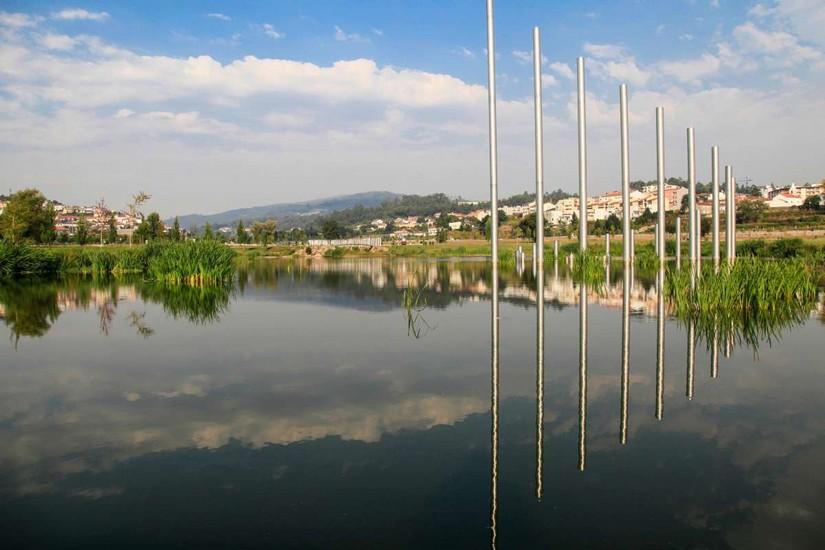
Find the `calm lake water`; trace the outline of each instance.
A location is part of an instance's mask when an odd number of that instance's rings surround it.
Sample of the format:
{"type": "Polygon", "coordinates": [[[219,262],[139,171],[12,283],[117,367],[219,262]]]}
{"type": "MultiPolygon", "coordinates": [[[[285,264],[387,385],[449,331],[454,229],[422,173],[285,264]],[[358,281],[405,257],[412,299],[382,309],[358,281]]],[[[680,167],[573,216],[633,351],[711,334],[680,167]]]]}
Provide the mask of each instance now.
{"type": "Polygon", "coordinates": [[[393,548],[595,548],[824,548],[825,544],[825,332],[822,305],[766,341],[723,345],[716,363],[702,332],[666,315],[658,324],[655,276],[635,277],[629,296],[629,364],[622,366],[623,277],[616,269],[605,288],[580,290],[563,267],[546,271],[543,382],[537,369],[536,291],[534,274],[501,269],[498,369],[493,369],[490,268],[484,262],[358,260],[297,264],[261,261],[242,273],[232,288],[174,291],[138,281],[75,279],[53,283],[0,285],[0,467],[0,547],[393,548]],[[690,333],[698,334],[691,362],[690,333]],[[588,305],[583,319],[580,303],[583,294],[588,305]]]}

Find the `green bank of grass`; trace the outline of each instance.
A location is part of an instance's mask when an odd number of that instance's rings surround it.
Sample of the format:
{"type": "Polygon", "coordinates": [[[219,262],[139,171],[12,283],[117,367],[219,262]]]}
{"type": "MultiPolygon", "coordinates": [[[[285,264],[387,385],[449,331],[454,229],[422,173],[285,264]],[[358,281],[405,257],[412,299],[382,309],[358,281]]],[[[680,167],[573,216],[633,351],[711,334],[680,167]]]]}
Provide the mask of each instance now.
{"type": "Polygon", "coordinates": [[[97,275],[136,273],[144,275],[148,278],[163,283],[196,285],[211,284],[230,280],[234,273],[235,252],[221,243],[211,241],[155,243],[136,247],[71,247],[37,248],[22,244],[16,245],[0,242],[0,278],[16,278],[53,276],[63,273],[75,273],[97,275]]]}

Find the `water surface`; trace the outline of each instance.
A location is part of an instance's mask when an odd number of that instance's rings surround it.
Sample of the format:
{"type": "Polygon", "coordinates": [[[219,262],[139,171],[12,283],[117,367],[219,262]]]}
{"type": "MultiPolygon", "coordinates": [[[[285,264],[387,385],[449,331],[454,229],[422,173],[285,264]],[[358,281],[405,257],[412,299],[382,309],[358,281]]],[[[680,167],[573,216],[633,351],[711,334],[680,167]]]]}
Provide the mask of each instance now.
{"type": "Polygon", "coordinates": [[[225,288],[174,290],[135,280],[73,279],[55,282],[0,285],[0,315],[6,338],[0,339],[0,525],[4,547],[459,548],[610,547],[825,548],[825,389],[822,309],[756,347],[743,342],[721,347],[714,363],[710,344],[695,329],[695,355],[691,361],[690,326],[658,311],[656,274],[635,274],[628,296],[629,360],[622,385],[623,273],[615,265],[604,288],[580,288],[562,266],[545,270],[544,380],[537,371],[535,277],[508,269],[501,272],[498,384],[491,382],[491,269],[482,261],[349,260],[303,264],[262,261],[240,272],[238,281],[225,288]],[[586,330],[582,332],[582,294],[587,305],[586,330]]]}

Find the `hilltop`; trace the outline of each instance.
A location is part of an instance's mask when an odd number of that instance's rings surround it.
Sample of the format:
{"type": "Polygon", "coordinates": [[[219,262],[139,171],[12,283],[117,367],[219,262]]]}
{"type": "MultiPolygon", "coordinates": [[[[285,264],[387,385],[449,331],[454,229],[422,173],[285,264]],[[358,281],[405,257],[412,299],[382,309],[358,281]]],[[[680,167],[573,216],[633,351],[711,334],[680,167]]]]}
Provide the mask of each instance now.
{"type": "MultiPolygon", "coordinates": [[[[280,203],[236,209],[212,214],[191,214],[179,216],[179,222],[182,228],[203,227],[207,222],[216,227],[232,225],[243,219],[245,223],[257,220],[276,219],[281,227],[302,226],[310,219],[316,219],[320,216],[336,211],[345,210],[356,206],[373,207],[399,196],[394,193],[383,191],[371,191],[353,194],[337,196],[302,202],[286,203],[280,203]]],[[[171,224],[173,218],[167,221],[171,224]]]]}

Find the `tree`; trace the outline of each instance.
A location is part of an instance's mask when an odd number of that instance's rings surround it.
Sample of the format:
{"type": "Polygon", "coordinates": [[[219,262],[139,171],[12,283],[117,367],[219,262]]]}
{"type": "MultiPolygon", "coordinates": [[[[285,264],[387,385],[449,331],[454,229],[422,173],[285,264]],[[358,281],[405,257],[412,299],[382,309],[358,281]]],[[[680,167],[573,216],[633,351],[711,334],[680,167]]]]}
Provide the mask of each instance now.
{"type": "Polygon", "coordinates": [[[737,205],[736,212],[736,219],[737,223],[754,223],[759,221],[768,207],[762,202],[756,201],[744,201],[737,205]]]}
{"type": "Polygon", "coordinates": [[[158,213],[153,211],[141,224],[136,232],[136,233],[141,241],[151,241],[163,239],[165,229],[158,213]]]}
{"type": "Polygon", "coordinates": [[[214,240],[214,235],[211,224],[208,221],[204,227],[202,239],[206,240],[214,240]]]}
{"type": "Polygon", "coordinates": [[[55,216],[54,210],[39,190],[33,189],[25,189],[14,194],[10,197],[4,210],[0,217],[0,232],[5,240],[13,243],[27,241],[38,243],[43,242],[49,242],[53,240],[55,216]]]}
{"type": "Polygon", "coordinates": [[[277,221],[270,219],[263,222],[255,222],[252,227],[252,233],[254,240],[263,246],[266,247],[271,239],[274,239],[277,226],[277,221]]]}
{"type": "Polygon", "coordinates": [[[86,215],[81,215],[78,221],[76,230],[75,239],[78,244],[82,246],[88,242],[89,236],[89,225],[86,219],[86,215]]]}
{"type": "Polygon", "coordinates": [[[174,220],[172,228],[171,228],[169,236],[171,240],[176,242],[180,241],[182,237],[180,227],[179,220],[177,215],[174,220]]]}
{"type": "Polygon", "coordinates": [[[534,213],[522,217],[517,226],[517,227],[521,232],[524,237],[529,239],[534,240],[536,236],[536,214],[534,213]]]}
{"type": "Polygon", "coordinates": [[[337,239],[341,237],[343,233],[342,228],[336,220],[332,218],[328,218],[323,221],[321,229],[322,234],[325,239],[337,239]]]}
{"type": "Polygon", "coordinates": [[[117,227],[115,218],[114,213],[110,213],[108,223],[107,235],[106,239],[109,244],[117,243],[118,238],[117,227]]]}
{"type": "Polygon", "coordinates": [[[239,220],[237,225],[236,234],[236,242],[239,244],[248,244],[249,237],[243,224],[243,220],[239,220]]]}
{"type": "Polygon", "coordinates": [[[818,195],[812,195],[814,196],[807,197],[803,203],[804,204],[800,207],[805,210],[813,210],[813,211],[821,209],[822,198],[818,195]]]}

